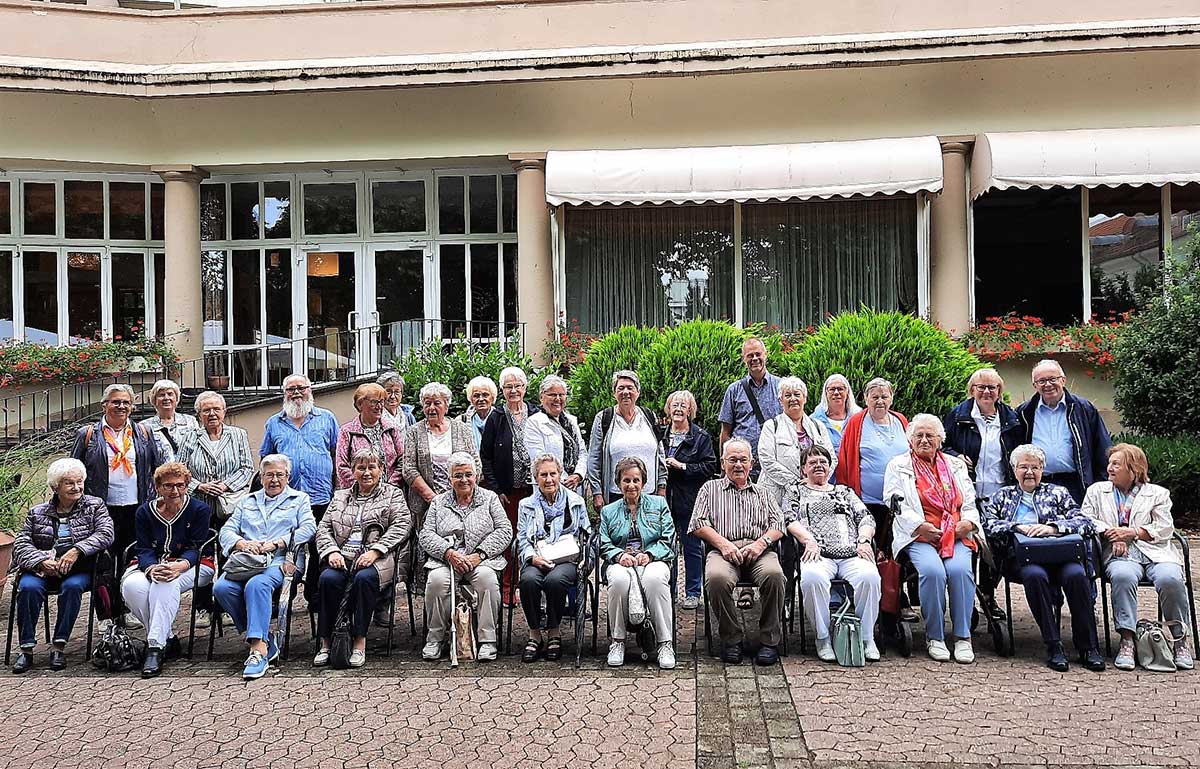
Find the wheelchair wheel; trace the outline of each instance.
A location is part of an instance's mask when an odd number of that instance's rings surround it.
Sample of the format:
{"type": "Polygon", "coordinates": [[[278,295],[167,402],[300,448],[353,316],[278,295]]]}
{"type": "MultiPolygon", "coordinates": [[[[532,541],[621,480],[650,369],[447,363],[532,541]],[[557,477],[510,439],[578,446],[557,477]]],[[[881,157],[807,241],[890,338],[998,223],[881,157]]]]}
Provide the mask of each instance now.
{"type": "Polygon", "coordinates": [[[1013,656],[1010,650],[1010,637],[1006,623],[1000,622],[992,623],[991,633],[994,651],[998,656],[1005,657],[1013,656]]]}
{"type": "Polygon", "coordinates": [[[906,658],[912,656],[914,642],[913,639],[913,632],[910,623],[902,621],[898,623],[897,648],[902,657],[906,658]]]}

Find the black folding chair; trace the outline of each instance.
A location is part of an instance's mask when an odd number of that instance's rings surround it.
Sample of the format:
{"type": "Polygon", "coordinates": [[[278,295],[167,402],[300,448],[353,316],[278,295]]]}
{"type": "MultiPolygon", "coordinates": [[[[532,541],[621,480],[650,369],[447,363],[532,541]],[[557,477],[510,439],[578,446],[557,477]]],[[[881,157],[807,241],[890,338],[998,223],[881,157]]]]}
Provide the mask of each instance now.
{"type": "MultiPolygon", "coordinates": [[[[706,649],[709,656],[715,656],[712,636],[711,619],[708,598],[706,577],[702,582],[701,602],[704,609],[704,626],[706,649]]],[[[785,595],[781,605],[779,620],[781,628],[781,644],[780,653],[784,656],[788,656],[788,640],[787,607],[788,603],[785,583],[785,595]]],[[[757,585],[753,580],[743,576],[739,571],[739,575],[733,587],[735,591],[743,589],[756,589],[757,585]]],[[[704,546],[704,563],[707,563],[709,553],[715,550],[705,541],[704,546]]],[[[775,550],[778,556],[778,542],[769,548],[775,550]]],[[[697,625],[697,639],[699,630],[697,625]]]]}
{"type": "MultiPolygon", "coordinates": [[[[1176,530],[1172,537],[1173,543],[1179,545],[1184,562],[1183,570],[1188,599],[1188,606],[1194,654],[1200,658],[1200,640],[1197,625],[1193,582],[1190,561],[1190,552],[1187,540],[1176,530]]],[[[1111,637],[1109,595],[1111,584],[1103,564],[1100,561],[1102,550],[1099,538],[1097,536],[1095,553],[1098,565],[1097,572],[1100,582],[1100,588],[1104,626],[1106,656],[1113,657],[1111,637]]],[[[1154,587],[1153,582],[1144,577],[1138,581],[1138,588],[1154,587]]],[[[1158,610],[1158,617],[1161,622],[1162,614],[1160,603],[1158,610]]]]}
{"type": "MultiPolygon", "coordinates": [[[[100,560],[105,557],[106,553],[98,553],[92,560],[90,571],[90,586],[87,592],[89,597],[87,610],[88,616],[85,650],[85,659],[91,659],[93,647],[94,623],[98,606],[96,598],[97,577],[101,570],[100,560]]],[[[10,664],[13,635],[17,613],[18,596],[20,591],[20,579],[24,572],[18,571],[14,573],[14,581],[12,586],[4,660],[5,667],[10,664]]],[[[43,617],[45,634],[47,644],[52,641],[49,616],[49,600],[51,596],[58,597],[59,587],[47,588],[47,600],[43,604],[43,617]]]]}

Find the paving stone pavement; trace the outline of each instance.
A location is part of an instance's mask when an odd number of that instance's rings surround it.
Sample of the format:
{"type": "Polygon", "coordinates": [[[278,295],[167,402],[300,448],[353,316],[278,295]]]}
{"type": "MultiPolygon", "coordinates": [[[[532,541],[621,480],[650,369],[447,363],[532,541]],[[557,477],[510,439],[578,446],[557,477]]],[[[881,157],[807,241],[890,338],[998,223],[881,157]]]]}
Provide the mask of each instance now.
{"type": "MultiPolygon", "coordinates": [[[[847,766],[894,767],[965,767],[1200,766],[1200,674],[1102,673],[1054,673],[1041,665],[1041,643],[1018,589],[1013,594],[1018,654],[1010,660],[993,654],[985,632],[977,633],[975,666],[933,663],[921,653],[923,632],[916,632],[918,651],[908,660],[892,653],[863,669],[838,668],[799,654],[799,636],[792,636],[792,654],[777,667],[726,666],[705,654],[701,612],[679,611],[679,669],[662,672],[630,655],[627,666],[613,671],[603,664],[608,641],[601,611],[598,652],[591,654],[589,624],[583,665],[576,671],[570,640],[562,663],[523,665],[515,655],[490,664],[465,663],[457,669],[421,661],[403,615],[393,656],[372,653],[363,671],[314,670],[302,599],[296,603],[293,657],[258,682],[243,683],[238,676],[245,648],[231,631],[218,641],[213,661],[204,661],[202,635],[195,660],[173,660],[163,678],[143,682],[135,673],[104,677],[83,663],[82,620],[68,649],[69,668],[60,674],[41,667],[21,677],[1,672],[0,739],[17,748],[3,764],[10,769],[102,766],[196,768],[357,767],[380,761],[409,767],[476,766],[599,767],[636,766],[714,769],[804,769],[847,766]]],[[[512,645],[517,652],[526,633],[518,610],[512,645]]],[[[1150,615],[1155,605],[1152,591],[1143,591],[1142,610],[1150,615]]],[[[373,628],[372,645],[378,648],[385,635],[373,628]]],[[[7,623],[7,595],[0,616],[7,623]]],[[[751,609],[746,625],[757,626],[751,609]]]]}

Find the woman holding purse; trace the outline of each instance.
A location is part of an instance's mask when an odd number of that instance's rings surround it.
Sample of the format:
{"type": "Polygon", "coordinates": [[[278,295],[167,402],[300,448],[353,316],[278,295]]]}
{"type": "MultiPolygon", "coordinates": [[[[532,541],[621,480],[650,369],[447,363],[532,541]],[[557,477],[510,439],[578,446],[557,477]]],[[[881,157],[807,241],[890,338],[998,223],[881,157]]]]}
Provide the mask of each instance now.
{"type": "Polygon", "coordinates": [[[522,605],[529,628],[529,639],[522,654],[522,662],[531,663],[543,655],[549,662],[561,659],[561,639],[559,627],[565,611],[568,590],[578,582],[578,565],[582,549],[578,540],[579,534],[591,531],[583,498],[561,484],[562,464],[554,455],[544,454],[534,460],[532,470],[536,486],[531,496],[520,501],[516,531],[517,561],[520,568],[519,591],[522,605]],[[543,635],[541,602],[544,594],[546,601],[545,631],[543,635]]]}
{"type": "Polygon", "coordinates": [[[664,497],[642,492],[648,476],[644,462],[636,457],[626,457],[616,464],[615,475],[622,498],[603,507],[600,520],[601,554],[606,570],[611,643],[607,661],[609,666],[618,667],[624,664],[627,610],[632,590],[644,590],[647,612],[653,625],[656,642],[655,652],[660,669],[674,669],[676,660],[672,640],[672,597],[670,589],[670,566],[675,557],[673,546],[675,531],[673,518],[664,497]]]}

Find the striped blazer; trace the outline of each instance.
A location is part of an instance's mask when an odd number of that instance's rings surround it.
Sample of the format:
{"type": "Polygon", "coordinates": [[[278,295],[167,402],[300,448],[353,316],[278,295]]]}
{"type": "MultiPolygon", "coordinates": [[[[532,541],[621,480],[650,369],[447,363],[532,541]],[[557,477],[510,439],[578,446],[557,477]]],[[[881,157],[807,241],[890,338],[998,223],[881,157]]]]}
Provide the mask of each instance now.
{"type": "Polygon", "coordinates": [[[254,465],[246,430],[225,424],[222,429],[221,438],[215,442],[210,440],[206,430],[184,432],[175,460],[186,465],[193,476],[188,491],[212,508],[214,518],[223,519],[229,516],[235,503],[248,493],[254,474],[254,465]],[[215,496],[199,493],[195,490],[200,483],[223,482],[229,490],[220,496],[215,496]]]}
{"type": "MultiPolygon", "coordinates": [[[[433,463],[426,420],[422,420],[406,429],[404,437],[404,456],[402,467],[404,482],[408,485],[407,492],[408,505],[413,517],[414,526],[418,526],[424,520],[424,516],[429,504],[412,485],[417,478],[423,479],[437,494],[449,490],[434,487],[432,483],[433,475],[433,463]]],[[[482,469],[475,443],[472,428],[460,420],[446,418],[451,434],[452,452],[466,452],[474,457],[478,482],[482,480],[482,469]]]]}

